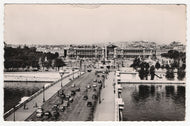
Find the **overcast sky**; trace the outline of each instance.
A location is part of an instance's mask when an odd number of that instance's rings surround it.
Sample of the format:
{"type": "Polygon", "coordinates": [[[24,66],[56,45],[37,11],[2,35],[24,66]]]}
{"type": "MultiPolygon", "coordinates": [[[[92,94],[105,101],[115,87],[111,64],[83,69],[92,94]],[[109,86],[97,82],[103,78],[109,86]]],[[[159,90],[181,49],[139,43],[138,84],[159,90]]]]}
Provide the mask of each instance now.
{"type": "Polygon", "coordinates": [[[160,43],[169,43],[173,41],[179,41],[185,44],[186,40],[186,14],[184,5],[116,5],[89,5],[91,6],[83,5],[24,5],[16,5],[12,4],[10,5],[5,5],[5,30],[4,28],[5,37],[4,38],[6,43],[11,44],[66,44],[73,43],[71,44],[79,43],[88,44],[102,42],[109,42],[132,41],[150,41],[160,43]]]}

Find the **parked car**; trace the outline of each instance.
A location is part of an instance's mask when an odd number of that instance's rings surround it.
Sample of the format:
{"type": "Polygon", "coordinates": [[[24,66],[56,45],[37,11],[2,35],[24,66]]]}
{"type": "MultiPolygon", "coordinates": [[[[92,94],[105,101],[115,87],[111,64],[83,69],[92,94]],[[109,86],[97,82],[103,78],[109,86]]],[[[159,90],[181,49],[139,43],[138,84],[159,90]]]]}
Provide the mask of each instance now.
{"type": "Polygon", "coordinates": [[[68,107],[69,106],[69,102],[68,101],[64,101],[63,105],[64,107],[68,107]]]}
{"type": "Polygon", "coordinates": [[[59,106],[59,110],[63,112],[64,110],[65,112],[65,110],[67,106],[66,106],[63,104],[59,106]]]}
{"type": "Polygon", "coordinates": [[[52,116],[56,121],[59,116],[60,115],[58,111],[54,111],[52,112],[52,116]]]}
{"type": "Polygon", "coordinates": [[[56,104],[52,106],[52,110],[58,110],[58,105],[56,104]]]}
{"type": "Polygon", "coordinates": [[[68,101],[71,96],[70,94],[67,94],[65,98],[65,100],[67,100],[68,101]]]}
{"type": "Polygon", "coordinates": [[[38,107],[36,111],[36,117],[39,118],[43,117],[43,109],[40,107],[38,107]]]}
{"type": "Polygon", "coordinates": [[[45,113],[44,111],[44,117],[48,119],[48,117],[49,119],[52,115],[50,111],[46,111],[45,113]]]}

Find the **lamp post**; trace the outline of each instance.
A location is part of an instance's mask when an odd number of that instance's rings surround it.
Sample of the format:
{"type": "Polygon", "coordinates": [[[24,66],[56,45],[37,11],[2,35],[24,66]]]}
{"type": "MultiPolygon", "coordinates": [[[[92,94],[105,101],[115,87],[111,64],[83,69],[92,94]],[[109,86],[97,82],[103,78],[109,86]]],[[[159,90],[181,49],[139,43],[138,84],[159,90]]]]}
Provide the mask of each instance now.
{"type": "Polygon", "coordinates": [[[64,74],[64,71],[62,70],[60,70],[59,73],[61,77],[61,88],[62,86],[62,78],[64,74]]]}
{"type": "Polygon", "coordinates": [[[45,101],[45,86],[43,84],[43,104],[45,101]]]}
{"type": "Polygon", "coordinates": [[[14,111],[13,116],[13,121],[15,121],[15,111],[16,109],[14,105],[13,109],[14,109],[13,113],[14,111]]]}
{"type": "Polygon", "coordinates": [[[74,78],[74,68],[72,68],[73,76],[73,80],[74,78]]]}

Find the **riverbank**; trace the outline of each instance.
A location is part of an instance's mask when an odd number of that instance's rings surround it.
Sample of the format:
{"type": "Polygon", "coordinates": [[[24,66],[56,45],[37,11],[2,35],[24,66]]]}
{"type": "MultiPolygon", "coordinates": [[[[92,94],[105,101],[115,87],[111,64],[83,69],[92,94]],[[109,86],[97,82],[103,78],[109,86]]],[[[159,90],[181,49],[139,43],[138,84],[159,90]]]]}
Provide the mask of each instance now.
{"type": "MultiPolygon", "coordinates": [[[[52,72],[47,71],[45,72],[4,72],[4,82],[48,82],[50,83],[55,81],[59,79],[60,79],[60,75],[58,71],[52,72]]],[[[72,73],[72,70],[67,70],[65,73],[65,74],[72,73]]],[[[76,72],[76,71],[77,70],[73,71],[76,72]]]]}

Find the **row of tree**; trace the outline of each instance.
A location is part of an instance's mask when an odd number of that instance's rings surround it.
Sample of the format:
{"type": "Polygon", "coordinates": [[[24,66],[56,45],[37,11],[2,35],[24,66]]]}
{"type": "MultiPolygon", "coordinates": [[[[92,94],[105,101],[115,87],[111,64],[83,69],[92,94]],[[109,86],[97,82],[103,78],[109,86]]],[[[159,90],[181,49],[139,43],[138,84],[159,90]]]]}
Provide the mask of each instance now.
{"type": "Polygon", "coordinates": [[[22,47],[24,48],[18,47],[17,48],[7,47],[5,45],[4,52],[5,50],[4,57],[5,61],[4,62],[4,66],[6,70],[10,71],[16,68],[17,69],[22,68],[27,70],[32,67],[32,68],[36,68],[38,70],[41,68],[59,67],[61,67],[65,65],[65,63],[59,58],[59,54],[56,52],[55,54],[48,52],[49,53],[37,52],[35,47],[32,47],[30,48],[26,46],[22,47]]]}
{"type": "Polygon", "coordinates": [[[139,72],[139,76],[141,80],[148,79],[148,75],[150,75],[152,81],[153,79],[154,81],[154,77],[156,76],[160,78],[162,78],[155,74],[155,69],[161,69],[159,68],[166,69],[166,78],[170,80],[174,79],[175,75],[174,77],[174,69],[177,69],[177,77],[179,80],[183,80],[185,76],[185,72],[186,66],[184,62],[181,66],[180,66],[178,62],[175,59],[174,62],[170,64],[162,65],[157,61],[155,65],[154,67],[154,65],[150,66],[149,63],[143,61],[142,62],[140,58],[135,58],[132,64],[131,63],[131,67],[132,67],[138,71],[139,72]]]}

